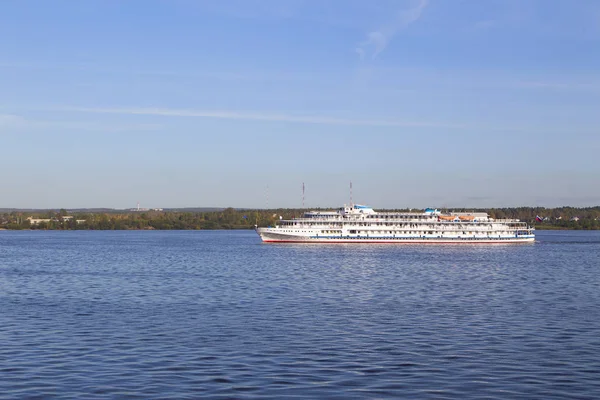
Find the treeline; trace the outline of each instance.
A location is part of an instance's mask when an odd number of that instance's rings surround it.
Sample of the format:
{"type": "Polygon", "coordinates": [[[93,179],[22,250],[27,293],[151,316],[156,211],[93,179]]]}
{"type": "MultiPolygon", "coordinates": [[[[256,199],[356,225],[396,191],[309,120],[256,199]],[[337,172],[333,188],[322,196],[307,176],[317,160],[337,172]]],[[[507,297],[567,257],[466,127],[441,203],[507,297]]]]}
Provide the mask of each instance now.
{"type": "MultiPolygon", "coordinates": [[[[164,211],[153,211],[141,212],[125,211],[70,213],[63,209],[58,211],[49,211],[41,213],[13,212],[0,214],[0,229],[86,230],[186,230],[239,229],[252,229],[255,225],[262,226],[274,225],[279,219],[287,219],[301,216],[305,210],[294,209],[244,210],[228,208],[220,211],[192,212],[164,211]]],[[[441,210],[445,212],[462,212],[466,211],[487,212],[495,219],[512,218],[527,222],[539,229],[600,229],[600,207],[579,208],[571,207],[552,208],[530,207],[520,207],[519,208],[463,209],[441,210]]]]}
{"type": "Polygon", "coordinates": [[[482,210],[480,211],[489,213],[491,217],[498,219],[509,218],[518,219],[526,222],[538,229],[562,229],[585,230],[596,230],[600,229],[600,206],[583,208],[573,207],[561,207],[555,208],[533,207],[501,208],[482,210]]]}
{"type": "Polygon", "coordinates": [[[273,225],[280,217],[285,218],[302,215],[299,210],[239,210],[228,208],[220,211],[200,212],[152,211],[143,212],[119,211],[96,213],[68,213],[65,209],[55,212],[33,213],[15,212],[0,214],[0,228],[17,230],[22,229],[59,230],[200,230],[227,229],[252,229],[255,225],[262,226],[273,225]]]}

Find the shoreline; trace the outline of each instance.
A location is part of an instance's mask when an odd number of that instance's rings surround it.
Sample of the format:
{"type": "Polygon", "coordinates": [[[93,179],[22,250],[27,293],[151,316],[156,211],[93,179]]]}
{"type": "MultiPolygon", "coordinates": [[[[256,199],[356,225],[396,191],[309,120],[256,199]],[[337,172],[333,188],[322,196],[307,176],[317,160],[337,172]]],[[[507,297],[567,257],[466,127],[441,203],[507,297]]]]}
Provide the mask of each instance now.
{"type": "MultiPolygon", "coordinates": [[[[36,229],[26,228],[20,229],[4,228],[0,228],[0,231],[220,231],[243,230],[254,230],[254,227],[235,227],[231,228],[187,229],[163,229],[150,227],[148,228],[135,228],[113,229],[52,229],[44,228],[36,229]]],[[[600,228],[583,229],[576,227],[545,227],[541,228],[535,228],[535,231],[593,231],[600,230],[600,228]]]]}

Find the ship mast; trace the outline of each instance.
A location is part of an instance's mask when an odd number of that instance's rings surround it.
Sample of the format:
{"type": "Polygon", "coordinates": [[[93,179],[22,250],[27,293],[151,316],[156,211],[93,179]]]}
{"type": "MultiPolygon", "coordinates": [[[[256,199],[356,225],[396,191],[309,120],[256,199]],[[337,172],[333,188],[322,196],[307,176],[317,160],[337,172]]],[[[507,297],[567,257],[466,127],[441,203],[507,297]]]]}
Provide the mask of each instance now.
{"type": "Polygon", "coordinates": [[[352,187],[352,183],[350,180],[349,190],[350,188],[350,207],[354,206],[353,205],[353,198],[352,187]]]}
{"type": "Polygon", "coordinates": [[[302,186],[302,207],[304,210],[305,206],[305,185],[303,181],[302,186]]]}

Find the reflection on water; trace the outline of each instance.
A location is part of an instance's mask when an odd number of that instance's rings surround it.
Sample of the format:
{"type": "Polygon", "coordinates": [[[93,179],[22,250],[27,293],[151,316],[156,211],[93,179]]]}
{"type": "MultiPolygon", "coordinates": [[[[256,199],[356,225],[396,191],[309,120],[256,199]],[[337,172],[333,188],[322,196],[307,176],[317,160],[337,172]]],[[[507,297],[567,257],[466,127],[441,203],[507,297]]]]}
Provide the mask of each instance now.
{"type": "Polygon", "coordinates": [[[194,232],[3,232],[0,236],[0,398],[116,398],[371,398],[600,398],[600,232],[537,232],[538,242],[532,245],[498,246],[338,245],[263,245],[253,231],[194,232]]]}

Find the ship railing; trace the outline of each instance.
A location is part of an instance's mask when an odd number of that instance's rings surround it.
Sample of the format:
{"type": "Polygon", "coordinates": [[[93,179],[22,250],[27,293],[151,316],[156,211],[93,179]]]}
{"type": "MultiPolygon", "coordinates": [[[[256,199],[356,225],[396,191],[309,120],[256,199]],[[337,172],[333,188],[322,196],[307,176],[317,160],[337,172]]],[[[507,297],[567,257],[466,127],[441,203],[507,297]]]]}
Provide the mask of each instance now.
{"type": "MultiPolygon", "coordinates": [[[[470,225],[466,227],[463,225],[457,225],[445,224],[442,226],[439,225],[435,226],[381,226],[357,225],[356,228],[376,231],[388,231],[392,230],[397,231],[401,231],[406,230],[422,232],[430,231],[439,232],[464,232],[462,231],[483,233],[496,232],[506,232],[529,231],[534,230],[526,225],[513,226],[493,227],[489,225],[470,225]]],[[[295,229],[342,229],[345,227],[340,224],[300,224],[289,227],[295,229]]],[[[347,225],[345,228],[349,228],[347,225]]]]}
{"type": "Polygon", "coordinates": [[[405,222],[395,223],[386,221],[386,225],[377,225],[375,221],[356,221],[356,223],[343,223],[339,220],[294,220],[294,223],[285,225],[301,227],[331,227],[354,226],[365,228],[373,228],[385,230],[388,229],[398,229],[405,228],[431,230],[431,229],[450,230],[464,230],[464,228],[482,230],[509,230],[527,229],[528,225],[524,222],[513,222],[509,224],[503,225],[491,221],[478,223],[455,223],[451,222],[443,223],[439,223],[431,221],[427,222],[405,222]]]}
{"type": "Polygon", "coordinates": [[[459,222],[464,223],[510,223],[526,223],[518,219],[500,219],[486,218],[471,220],[443,220],[439,221],[436,217],[425,216],[418,218],[364,218],[364,216],[358,216],[357,218],[337,216],[324,216],[322,217],[316,217],[302,218],[304,217],[289,219],[297,222],[324,221],[342,221],[351,222],[355,221],[359,222],[399,222],[403,223],[408,222],[408,223],[413,222],[425,223],[430,222],[455,223],[459,222]]]}

